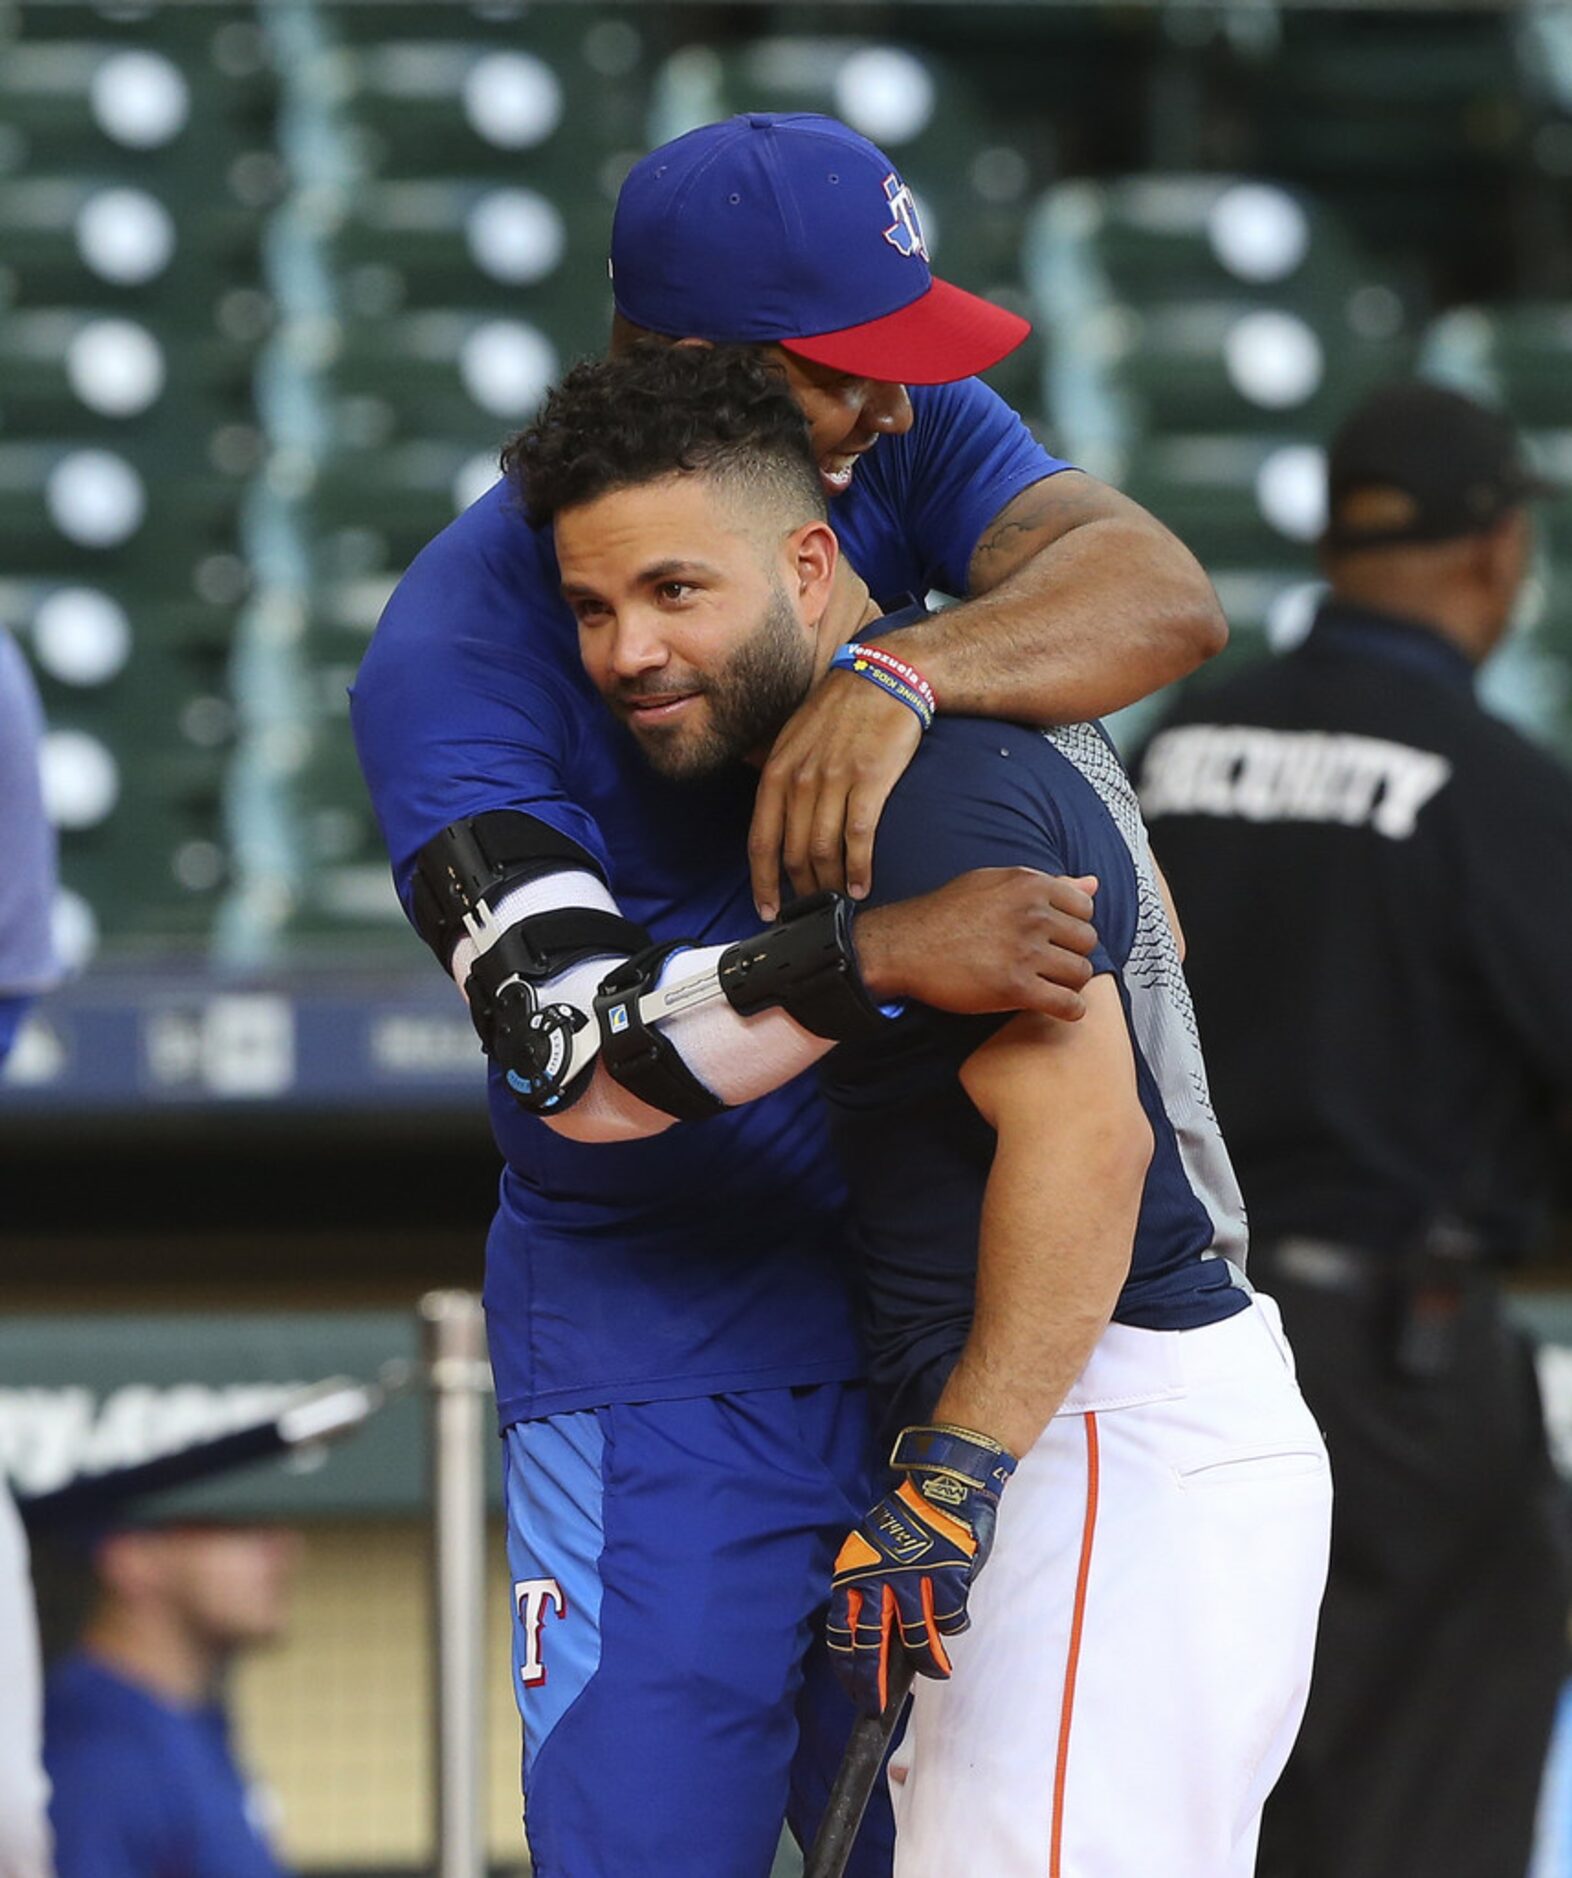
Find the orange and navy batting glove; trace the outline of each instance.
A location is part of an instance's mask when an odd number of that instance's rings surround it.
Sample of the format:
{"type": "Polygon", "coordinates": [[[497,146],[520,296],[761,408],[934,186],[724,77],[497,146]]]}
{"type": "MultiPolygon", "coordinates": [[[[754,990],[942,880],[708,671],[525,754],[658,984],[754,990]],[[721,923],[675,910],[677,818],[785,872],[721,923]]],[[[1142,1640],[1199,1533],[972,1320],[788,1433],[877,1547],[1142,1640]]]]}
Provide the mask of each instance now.
{"type": "Polygon", "coordinates": [[[893,1641],[897,1638],[919,1673],[944,1680],[952,1670],[942,1639],[968,1628],[967,1599],[971,1583],[987,1558],[993,1539],[999,1496],[1016,1466],[1016,1458],[985,1436],[952,1426],[912,1426],[900,1432],[889,1465],[907,1478],[866,1515],[842,1546],[835,1565],[826,1637],[837,1673],[863,1714],[878,1715],[886,1704],[893,1641]]]}

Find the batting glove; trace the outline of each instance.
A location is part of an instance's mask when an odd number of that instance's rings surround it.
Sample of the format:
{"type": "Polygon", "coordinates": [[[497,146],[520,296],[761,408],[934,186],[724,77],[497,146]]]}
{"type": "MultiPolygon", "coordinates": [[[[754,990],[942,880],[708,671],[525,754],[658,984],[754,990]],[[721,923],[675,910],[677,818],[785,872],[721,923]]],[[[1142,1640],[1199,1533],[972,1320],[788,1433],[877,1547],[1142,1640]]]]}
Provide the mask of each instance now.
{"type": "Polygon", "coordinates": [[[890,1467],[907,1478],[868,1513],[844,1543],[836,1560],[826,1638],[837,1673],[863,1714],[878,1715],[886,1704],[892,1647],[896,1637],[919,1673],[944,1680],[952,1670],[942,1639],[968,1628],[968,1590],[991,1548],[1000,1493],[1016,1467],[1016,1458],[984,1436],[950,1426],[914,1426],[901,1431],[891,1455],[890,1467]]]}

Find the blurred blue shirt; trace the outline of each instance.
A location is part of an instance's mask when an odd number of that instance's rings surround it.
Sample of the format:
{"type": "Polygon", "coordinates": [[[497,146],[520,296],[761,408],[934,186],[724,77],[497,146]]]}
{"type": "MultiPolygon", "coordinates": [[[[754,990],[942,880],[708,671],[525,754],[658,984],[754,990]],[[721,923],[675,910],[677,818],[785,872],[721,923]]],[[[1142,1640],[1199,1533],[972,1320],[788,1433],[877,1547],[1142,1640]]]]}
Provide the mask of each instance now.
{"type": "Polygon", "coordinates": [[[61,1659],[47,1678],[45,1694],[45,1764],[53,1786],[52,1807],[58,1878],[285,1878],[254,1817],[254,1800],[232,1754],[226,1716],[217,1704],[188,1708],[165,1701],[80,1652],[61,1659]]]}

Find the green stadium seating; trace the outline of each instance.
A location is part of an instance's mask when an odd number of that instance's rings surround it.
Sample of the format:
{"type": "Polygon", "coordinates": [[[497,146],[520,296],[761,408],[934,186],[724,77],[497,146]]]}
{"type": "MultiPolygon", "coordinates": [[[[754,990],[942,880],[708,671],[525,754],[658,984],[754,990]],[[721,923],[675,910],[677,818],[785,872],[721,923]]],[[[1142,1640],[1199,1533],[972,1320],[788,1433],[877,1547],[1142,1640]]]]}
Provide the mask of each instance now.
{"type": "MultiPolygon", "coordinates": [[[[1316,445],[1372,380],[1411,365],[1430,284],[1531,286],[1536,297],[1448,314],[1425,337],[1423,367],[1498,396],[1527,424],[1539,460],[1572,485],[1572,284],[1572,35],[1561,9],[1074,8],[989,5],[656,8],[619,0],[0,0],[0,611],[37,667],[51,725],[101,747],[120,780],[108,814],[62,831],[65,872],[112,946],[157,933],[252,964],[353,931],[391,958],[406,944],[347,735],[344,694],[385,597],[421,545],[494,478],[497,449],[558,367],[603,345],[612,306],[604,265],[612,201],[629,164],[652,143],[734,110],[819,110],[847,118],[889,150],[920,196],[940,271],[1033,315],[1036,337],[990,377],[1064,455],[1131,491],[1202,555],[1236,628],[1234,658],[1293,637],[1314,575],[1316,445]],[[123,623],[72,597],[100,589],[123,623]]],[[[1552,737],[1572,720],[1559,675],[1572,657],[1572,500],[1543,504],[1539,616],[1497,680],[1552,737]]],[[[53,759],[90,803],[105,766],[69,735],[53,759]]]]}
{"type": "Polygon", "coordinates": [[[272,319],[261,275],[261,216],[276,198],[283,172],[276,150],[275,90],[251,9],[150,6],[127,10],[73,5],[13,8],[0,15],[0,538],[4,538],[4,613],[35,665],[48,722],[45,775],[60,831],[63,879],[107,944],[206,944],[231,876],[225,797],[238,717],[229,684],[233,618],[252,581],[242,510],[263,455],[252,385],[255,346],[272,319]]]}
{"type": "Polygon", "coordinates": [[[1461,307],[1433,322],[1425,338],[1424,357],[1428,366],[1443,375],[1490,393],[1531,430],[1572,429],[1572,304],[1527,302],[1498,308],[1461,307]]]}
{"type": "Polygon", "coordinates": [[[328,9],[322,28],[329,45],[305,80],[329,85],[336,96],[360,172],[374,177],[457,177],[552,185],[553,194],[614,196],[621,175],[607,160],[643,151],[651,30],[661,23],[641,6],[538,5],[519,9],[374,3],[328,9]]]}
{"type": "MultiPolygon", "coordinates": [[[[1412,358],[1408,310],[1390,275],[1369,265],[1334,214],[1311,198],[1250,177],[1169,175],[1061,185],[1046,196],[1029,224],[1025,260],[1036,313],[1049,344],[1044,387],[1048,429],[1065,456],[1123,489],[1174,530],[1208,569],[1234,632],[1228,650],[1207,675],[1295,640],[1306,628],[1318,588],[1314,544],[1324,521],[1324,440],[1349,405],[1375,382],[1405,368],[1412,358]]],[[[1153,715],[1145,706],[1119,728],[1129,736],[1153,715]]]]}
{"type": "Polygon", "coordinates": [[[1049,192],[1029,224],[1025,261],[1034,305],[1048,341],[1046,398],[1053,427],[1121,476],[1142,439],[1153,433],[1239,431],[1309,438],[1320,435],[1370,383],[1403,368],[1409,357],[1404,303],[1389,282],[1362,262],[1328,215],[1274,185],[1234,178],[1132,178],[1109,184],[1071,183],[1049,192]]]}

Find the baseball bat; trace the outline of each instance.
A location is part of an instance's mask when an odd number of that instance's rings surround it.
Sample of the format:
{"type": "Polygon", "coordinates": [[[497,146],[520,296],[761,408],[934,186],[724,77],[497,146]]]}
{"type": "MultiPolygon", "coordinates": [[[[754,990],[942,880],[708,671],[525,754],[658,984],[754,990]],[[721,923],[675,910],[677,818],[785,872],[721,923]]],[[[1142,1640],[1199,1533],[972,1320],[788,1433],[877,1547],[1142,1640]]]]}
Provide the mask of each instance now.
{"type": "Polygon", "coordinates": [[[911,1690],[916,1671],[902,1651],[890,1669],[886,1706],[878,1717],[861,1717],[854,1726],[804,1867],[804,1878],[842,1878],[878,1774],[911,1690]]]}

